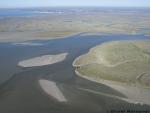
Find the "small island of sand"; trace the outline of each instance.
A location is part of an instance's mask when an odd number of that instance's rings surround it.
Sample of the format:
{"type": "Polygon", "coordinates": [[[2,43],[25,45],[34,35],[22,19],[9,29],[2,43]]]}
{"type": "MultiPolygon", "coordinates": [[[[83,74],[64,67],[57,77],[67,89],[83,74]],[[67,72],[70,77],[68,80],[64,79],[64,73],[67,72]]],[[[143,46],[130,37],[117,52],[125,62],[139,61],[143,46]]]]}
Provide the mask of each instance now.
{"type": "Polygon", "coordinates": [[[50,96],[54,98],[60,102],[67,102],[67,100],[64,96],[60,89],[58,88],[55,82],[47,80],[41,79],[40,78],[39,83],[44,92],[50,96]]]}
{"type": "Polygon", "coordinates": [[[52,64],[59,62],[64,60],[68,54],[69,53],[60,53],[62,54],[50,55],[45,55],[37,57],[36,57],[29,59],[21,61],[18,63],[18,66],[24,67],[28,67],[41,66],[52,64]]]}

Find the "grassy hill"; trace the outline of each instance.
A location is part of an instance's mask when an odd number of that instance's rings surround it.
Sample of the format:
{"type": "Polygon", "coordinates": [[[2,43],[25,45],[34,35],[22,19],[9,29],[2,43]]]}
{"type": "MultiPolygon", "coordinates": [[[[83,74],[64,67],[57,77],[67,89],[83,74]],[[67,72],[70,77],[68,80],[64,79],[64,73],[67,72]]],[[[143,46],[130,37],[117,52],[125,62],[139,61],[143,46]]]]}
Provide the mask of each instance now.
{"type": "Polygon", "coordinates": [[[147,87],[148,86],[150,86],[150,81],[149,83],[150,77],[150,41],[112,41],[114,42],[110,42],[104,43],[91,49],[88,53],[79,57],[73,62],[73,66],[79,68],[76,68],[76,72],[80,73],[80,75],[96,79],[101,79],[124,83],[129,84],[136,85],[137,83],[147,87]]]}

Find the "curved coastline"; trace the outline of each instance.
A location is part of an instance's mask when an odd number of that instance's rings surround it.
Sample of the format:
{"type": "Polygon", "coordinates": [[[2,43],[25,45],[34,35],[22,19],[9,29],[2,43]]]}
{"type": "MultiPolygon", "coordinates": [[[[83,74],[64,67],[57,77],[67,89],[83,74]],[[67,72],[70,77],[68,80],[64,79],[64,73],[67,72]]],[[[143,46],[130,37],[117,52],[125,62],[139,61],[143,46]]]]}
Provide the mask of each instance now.
{"type": "Polygon", "coordinates": [[[78,57],[74,60],[72,64],[73,66],[78,68],[79,69],[84,73],[94,74],[108,80],[112,80],[120,82],[120,81],[124,82],[128,82],[132,84],[132,83],[136,84],[137,80],[135,78],[143,73],[145,73],[144,77],[143,75],[141,78],[141,79],[143,83],[141,84],[146,87],[150,85],[146,79],[145,78],[145,74],[147,77],[150,78],[148,76],[150,67],[149,66],[150,57],[149,50],[149,45],[150,41],[114,41],[110,42],[104,43],[98,46],[96,46],[90,49],[89,52],[78,57]],[[103,73],[103,75],[100,74],[103,73]]]}
{"type": "Polygon", "coordinates": [[[144,105],[142,104],[146,104],[150,105],[150,95],[149,97],[150,92],[150,88],[145,88],[141,89],[141,87],[137,87],[133,84],[134,85],[128,85],[124,83],[120,83],[115,81],[111,81],[102,79],[98,79],[86,76],[83,75],[76,70],[75,71],[76,75],[87,80],[98,83],[103,84],[109,87],[110,87],[115,90],[121,93],[127,97],[128,98],[125,98],[109,94],[107,95],[111,95],[113,97],[126,101],[130,103],[144,105]],[[144,93],[141,92],[145,91],[144,92],[144,93]]]}
{"type": "Polygon", "coordinates": [[[98,46],[91,48],[88,53],[86,53],[78,57],[74,60],[72,64],[75,69],[75,73],[80,77],[88,80],[94,82],[103,84],[117,91],[126,96],[126,98],[122,98],[120,97],[118,98],[124,99],[128,99],[132,101],[137,104],[137,103],[142,104],[140,105],[146,104],[150,105],[150,88],[147,84],[148,79],[147,81],[143,77],[141,80],[141,73],[142,71],[142,77],[145,72],[148,78],[148,72],[149,67],[147,62],[145,61],[149,61],[149,53],[147,53],[149,46],[148,46],[150,42],[128,41],[123,42],[123,43],[119,41],[115,41],[112,43],[108,43],[108,47],[107,49],[107,44],[102,46],[103,48],[99,49],[100,46],[98,46]],[[109,77],[109,73],[114,72],[112,75],[110,73],[110,77],[114,75],[116,69],[116,75],[122,74],[124,77],[120,79],[116,77],[123,77],[121,76],[115,76],[116,80],[112,79],[113,80],[106,79],[102,77],[96,77],[99,73],[97,72],[100,67],[101,67],[103,71],[104,68],[104,72],[102,71],[105,74],[103,75],[108,74],[108,78],[109,77]],[[105,67],[100,66],[96,68],[95,68],[97,65],[94,65],[94,62],[96,62],[96,60],[98,65],[103,65],[105,67]],[[137,75],[138,77],[140,76],[141,81],[142,79],[143,84],[138,81],[140,80],[137,80],[137,75]],[[124,81],[120,81],[124,78],[125,78],[130,81],[129,84],[126,80],[124,81]],[[102,57],[100,54],[104,48],[106,48],[106,52],[105,50],[103,54],[102,52],[102,57]],[[134,55],[142,55],[137,57],[137,59],[133,59],[134,55]],[[94,76],[88,76],[85,74],[97,74],[94,76]],[[128,74],[130,76],[126,76],[127,74],[125,70],[130,70],[128,74]],[[110,50],[114,50],[115,53],[109,53],[109,51],[114,52],[110,50]],[[128,53],[126,53],[122,54],[123,50],[128,53]],[[108,57],[105,55],[115,55],[113,56],[108,56],[108,57]],[[139,68],[142,67],[138,65],[143,65],[142,69],[139,68]],[[114,47],[113,49],[109,49],[110,47],[114,47]],[[121,44],[121,48],[117,49],[116,48],[120,47],[121,44]],[[116,56],[116,53],[117,55],[121,54],[120,56],[116,56]],[[138,72],[137,69],[141,69],[138,72]],[[112,57],[114,58],[110,59],[108,59],[112,57]],[[98,59],[93,59],[95,58],[100,58],[98,59]],[[117,58],[121,58],[119,59],[117,61],[117,58]],[[99,50],[98,54],[96,51],[98,51],[99,50]],[[125,47],[128,46],[129,44],[129,47],[125,47]],[[136,50],[133,52],[131,51],[136,50]],[[136,65],[136,67],[133,66],[136,65]],[[115,46],[112,45],[114,44],[115,46]],[[83,71],[82,69],[83,66],[83,71]],[[108,70],[110,69],[111,71],[108,70]],[[133,78],[136,77],[135,79],[133,78]]]}

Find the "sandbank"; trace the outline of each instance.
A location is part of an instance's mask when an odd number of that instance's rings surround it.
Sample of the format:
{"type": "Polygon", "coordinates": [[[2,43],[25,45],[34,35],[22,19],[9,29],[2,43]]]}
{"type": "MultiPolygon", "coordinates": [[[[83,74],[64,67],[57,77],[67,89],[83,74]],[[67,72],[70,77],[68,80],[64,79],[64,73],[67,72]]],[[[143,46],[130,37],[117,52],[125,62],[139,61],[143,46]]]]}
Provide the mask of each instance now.
{"type": "Polygon", "coordinates": [[[46,93],[50,96],[51,96],[60,102],[67,102],[67,99],[66,99],[61,91],[57,86],[55,82],[47,80],[41,79],[40,78],[39,83],[41,87],[44,91],[46,93]]]}
{"type": "Polygon", "coordinates": [[[68,54],[69,53],[59,53],[61,54],[51,55],[45,55],[37,57],[32,58],[25,60],[19,62],[18,65],[19,66],[24,67],[28,67],[41,66],[48,65],[63,61],[64,59],[65,61],[65,59],[68,54]]]}

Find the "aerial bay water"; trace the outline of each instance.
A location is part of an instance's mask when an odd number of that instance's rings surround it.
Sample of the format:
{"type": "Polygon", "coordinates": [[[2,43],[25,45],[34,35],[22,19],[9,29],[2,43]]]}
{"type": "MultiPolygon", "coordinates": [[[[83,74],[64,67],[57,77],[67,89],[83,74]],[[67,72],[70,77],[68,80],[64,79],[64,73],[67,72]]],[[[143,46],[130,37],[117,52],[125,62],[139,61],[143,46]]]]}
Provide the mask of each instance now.
{"type": "Polygon", "coordinates": [[[51,8],[42,8],[0,9],[0,113],[111,113],[114,109],[117,112],[126,110],[130,110],[133,112],[136,110],[140,112],[146,111],[150,112],[150,105],[143,103],[131,101],[123,94],[105,84],[98,83],[79,77],[75,72],[75,68],[72,64],[77,57],[88,52],[93,47],[109,41],[124,40],[150,40],[149,24],[150,10],[149,8],[109,8],[105,7],[101,8],[95,7],[74,7],[70,8],[60,7],[55,7],[51,8]]]}
{"type": "Polygon", "coordinates": [[[81,33],[83,34],[78,34],[67,38],[61,39],[46,40],[42,40],[26,41],[34,44],[28,45],[18,45],[11,43],[1,43],[0,46],[0,78],[1,82],[0,89],[0,112],[5,113],[47,113],[51,112],[56,113],[67,113],[65,112],[74,113],[88,113],[86,112],[98,113],[102,112],[104,113],[113,109],[125,109],[123,108],[134,110],[134,109],[141,110],[150,110],[150,105],[144,105],[129,103],[120,99],[115,97],[124,97],[124,95],[105,85],[92,82],[79,77],[75,73],[72,64],[75,58],[85,53],[92,47],[96,45],[100,44],[104,42],[116,40],[149,40],[150,37],[141,35],[88,35],[81,33]],[[18,66],[18,62],[27,59],[34,57],[38,57],[38,56],[50,54],[54,55],[61,53],[68,53],[66,59],[60,62],[54,64],[43,66],[24,68],[18,66]],[[47,95],[40,87],[39,80],[48,80],[54,82],[61,92],[67,101],[68,102],[60,102],[51,96],[47,95]],[[114,97],[108,95],[115,95],[114,97]],[[39,47],[36,43],[40,44],[39,47]],[[83,89],[89,89],[87,90],[81,90],[83,89]]]}

